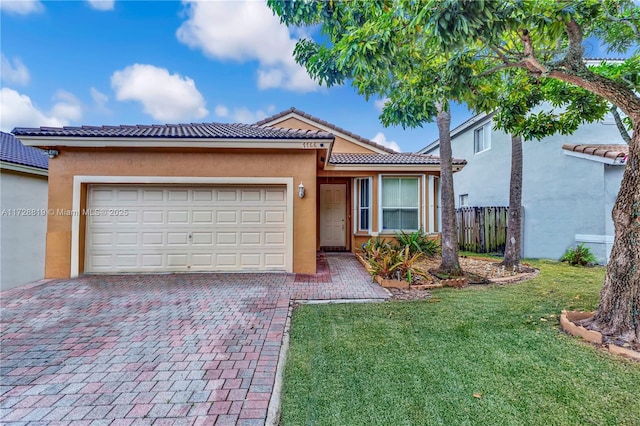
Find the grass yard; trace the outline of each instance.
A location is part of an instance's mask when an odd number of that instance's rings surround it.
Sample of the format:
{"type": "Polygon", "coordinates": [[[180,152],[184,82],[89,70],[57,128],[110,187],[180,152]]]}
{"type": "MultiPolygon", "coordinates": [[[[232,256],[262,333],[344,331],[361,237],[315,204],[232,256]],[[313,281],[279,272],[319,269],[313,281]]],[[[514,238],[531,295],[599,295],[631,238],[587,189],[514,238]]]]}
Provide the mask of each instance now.
{"type": "Polygon", "coordinates": [[[542,271],[535,280],[513,285],[436,290],[433,294],[438,301],[390,302],[376,304],[308,305],[297,308],[293,318],[289,353],[285,370],[281,425],[633,425],[640,425],[640,364],[611,356],[562,333],[559,328],[559,314],[562,308],[588,310],[596,308],[604,272],[604,268],[577,268],[550,261],[530,262],[542,271]]]}

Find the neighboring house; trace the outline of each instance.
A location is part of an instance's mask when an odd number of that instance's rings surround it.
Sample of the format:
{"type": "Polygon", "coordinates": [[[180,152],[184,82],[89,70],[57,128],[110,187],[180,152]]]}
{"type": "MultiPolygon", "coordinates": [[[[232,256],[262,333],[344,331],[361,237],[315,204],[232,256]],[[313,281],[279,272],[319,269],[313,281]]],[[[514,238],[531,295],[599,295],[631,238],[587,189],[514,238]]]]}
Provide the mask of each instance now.
{"type": "MultiPolygon", "coordinates": [[[[607,261],[613,241],[612,207],[619,189],[628,151],[612,119],[608,118],[602,122],[582,125],[572,136],[555,135],[539,141],[523,141],[523,185],[522,204],[524,208],[523,241],[523,257],[559,259],[568,247],[583,243],[591,249],[601,264],[607,261]]],[[[479,114],[451,131],[453,156],[467,159],[468,164],[463,171],[454,175],[456,207],[509,206],[509,194],[511,153],[511,136],[492,127],[491,115],[479,114]]],[[[437,155],[440,146],[436,141],[418,152],[437,155]]]]}
{"type": "Polygon", "coordinates": [[[45,153],[35,148],[23,146],[12,134],[0,132],[0,208],[2,212],[0,219],[0,292],[44,278],[47,198],[47,177],[48,159],[45,153]]]}
{"type": "MultiPolygon", "coordinates": [[[[437,225],[433,209],[434,179],[439,173],[439,158],[429,155],[399,154],[366,139],[297,110],[291,109],[252,125],[214,123],[166,125],[45,128],[18,128],[13,131],[24,144],[48,149],[51,155],[49,175],[49,209],[56,212],[49,217],[47,233],[46,277],[72,277],[85,273],[232,271],[282,271],[300,273],[315,273],[317,249],[353,250],[373,235],[391,235],[398,229],[434,231],[437,225]]],[[[455,160],[455,169],[463,168],[464,161],[455,160]]]]}

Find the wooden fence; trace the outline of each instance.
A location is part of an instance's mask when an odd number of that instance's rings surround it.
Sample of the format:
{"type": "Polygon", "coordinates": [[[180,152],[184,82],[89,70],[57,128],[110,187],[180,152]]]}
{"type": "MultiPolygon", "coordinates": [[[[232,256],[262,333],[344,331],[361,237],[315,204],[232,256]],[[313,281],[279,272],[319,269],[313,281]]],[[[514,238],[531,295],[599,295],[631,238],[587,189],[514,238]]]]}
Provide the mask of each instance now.
{"type": "Polygon", "coordinates": [[[456,210],[458,229],[458,241],[460,250],[469,251],[479,253],[504,253],[507,233],[507,225],[508,207],[465,207],[456,210]]]}

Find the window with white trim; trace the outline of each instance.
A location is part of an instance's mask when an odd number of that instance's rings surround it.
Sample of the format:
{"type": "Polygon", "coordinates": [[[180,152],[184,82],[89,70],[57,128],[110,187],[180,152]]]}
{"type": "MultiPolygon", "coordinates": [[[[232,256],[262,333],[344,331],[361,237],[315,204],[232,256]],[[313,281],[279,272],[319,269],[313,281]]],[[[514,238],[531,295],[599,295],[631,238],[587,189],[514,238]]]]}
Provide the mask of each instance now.
{"type": "Polygon", "coordinates": [[[491,140],[490,136],[491,126],[487,124],[474,130],[474,152],[475,154],[491,149],[491,140]]]}
{"type": "Polygon", "coordinates": [[[462,207],[468,207],[469,205],[469,198],[468,194],[463,194],[459,195],[459,206],[462,207]]]}
{"type": "Polygon", "coordinates": [[[357,230],[366,232],[370,231],[371,213],[371,193],[370,178],[356,178],[357,202],[358,225],[357,230]]]}
{"type": "Polygon", "coordinates": [[[417,177],[382,177],[382,230],[419,230],[419,193],[418,195],[419,182],[417,177]]]}

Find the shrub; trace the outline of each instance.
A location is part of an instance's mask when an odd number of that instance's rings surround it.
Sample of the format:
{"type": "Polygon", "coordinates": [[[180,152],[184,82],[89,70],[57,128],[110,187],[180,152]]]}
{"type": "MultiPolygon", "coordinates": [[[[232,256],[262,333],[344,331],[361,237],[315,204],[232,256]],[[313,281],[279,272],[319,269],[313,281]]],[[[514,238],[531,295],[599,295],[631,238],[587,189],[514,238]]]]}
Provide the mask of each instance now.
{"type": "Polygon", "coordinates": [[[380,260],[382,256],[388,252],[391,248],[391,244],[384,239],[382,239],[378,236],[379,237],[369,239],[362,247],[365,259],[370,260],[380,260]]]}
{"type": "Polygon", "coordinates": [[[572,247],[568,248],[559,261],[568,262],[570,265],[577,266],[577,265],[584,266],[595,264],[597,263],[595,257],[588,247],[584,246],[584,243],[580,243],[575,249],[572,247]]]}
{"type": "Polygon", "coordinates": [[[401,248],[386,243],[380,243],[380,241],[369,240],[369,242],[363,246],[367,260],[371,266],[370,271],[372,278],[378,275],[385,279],[390,279],[405,280],[411,283],[415,281],[421,276],[426,276],[426,273],[416,266],[418,260],[422,257],[422,253],[411,254],[408,246],[401,248]]]}
{"type": "Polygon", "coordinates": [[[403,247],[409,247],[410,254],[422,253],[427,256],[433,256],[438,253],[440,249],[440,245],[438,240],[429,238],[427,234],[422,233],[421,231],[417,231],[409,233],[402,231],[396,233],[396,237],[400,246],[403,247]]]}

